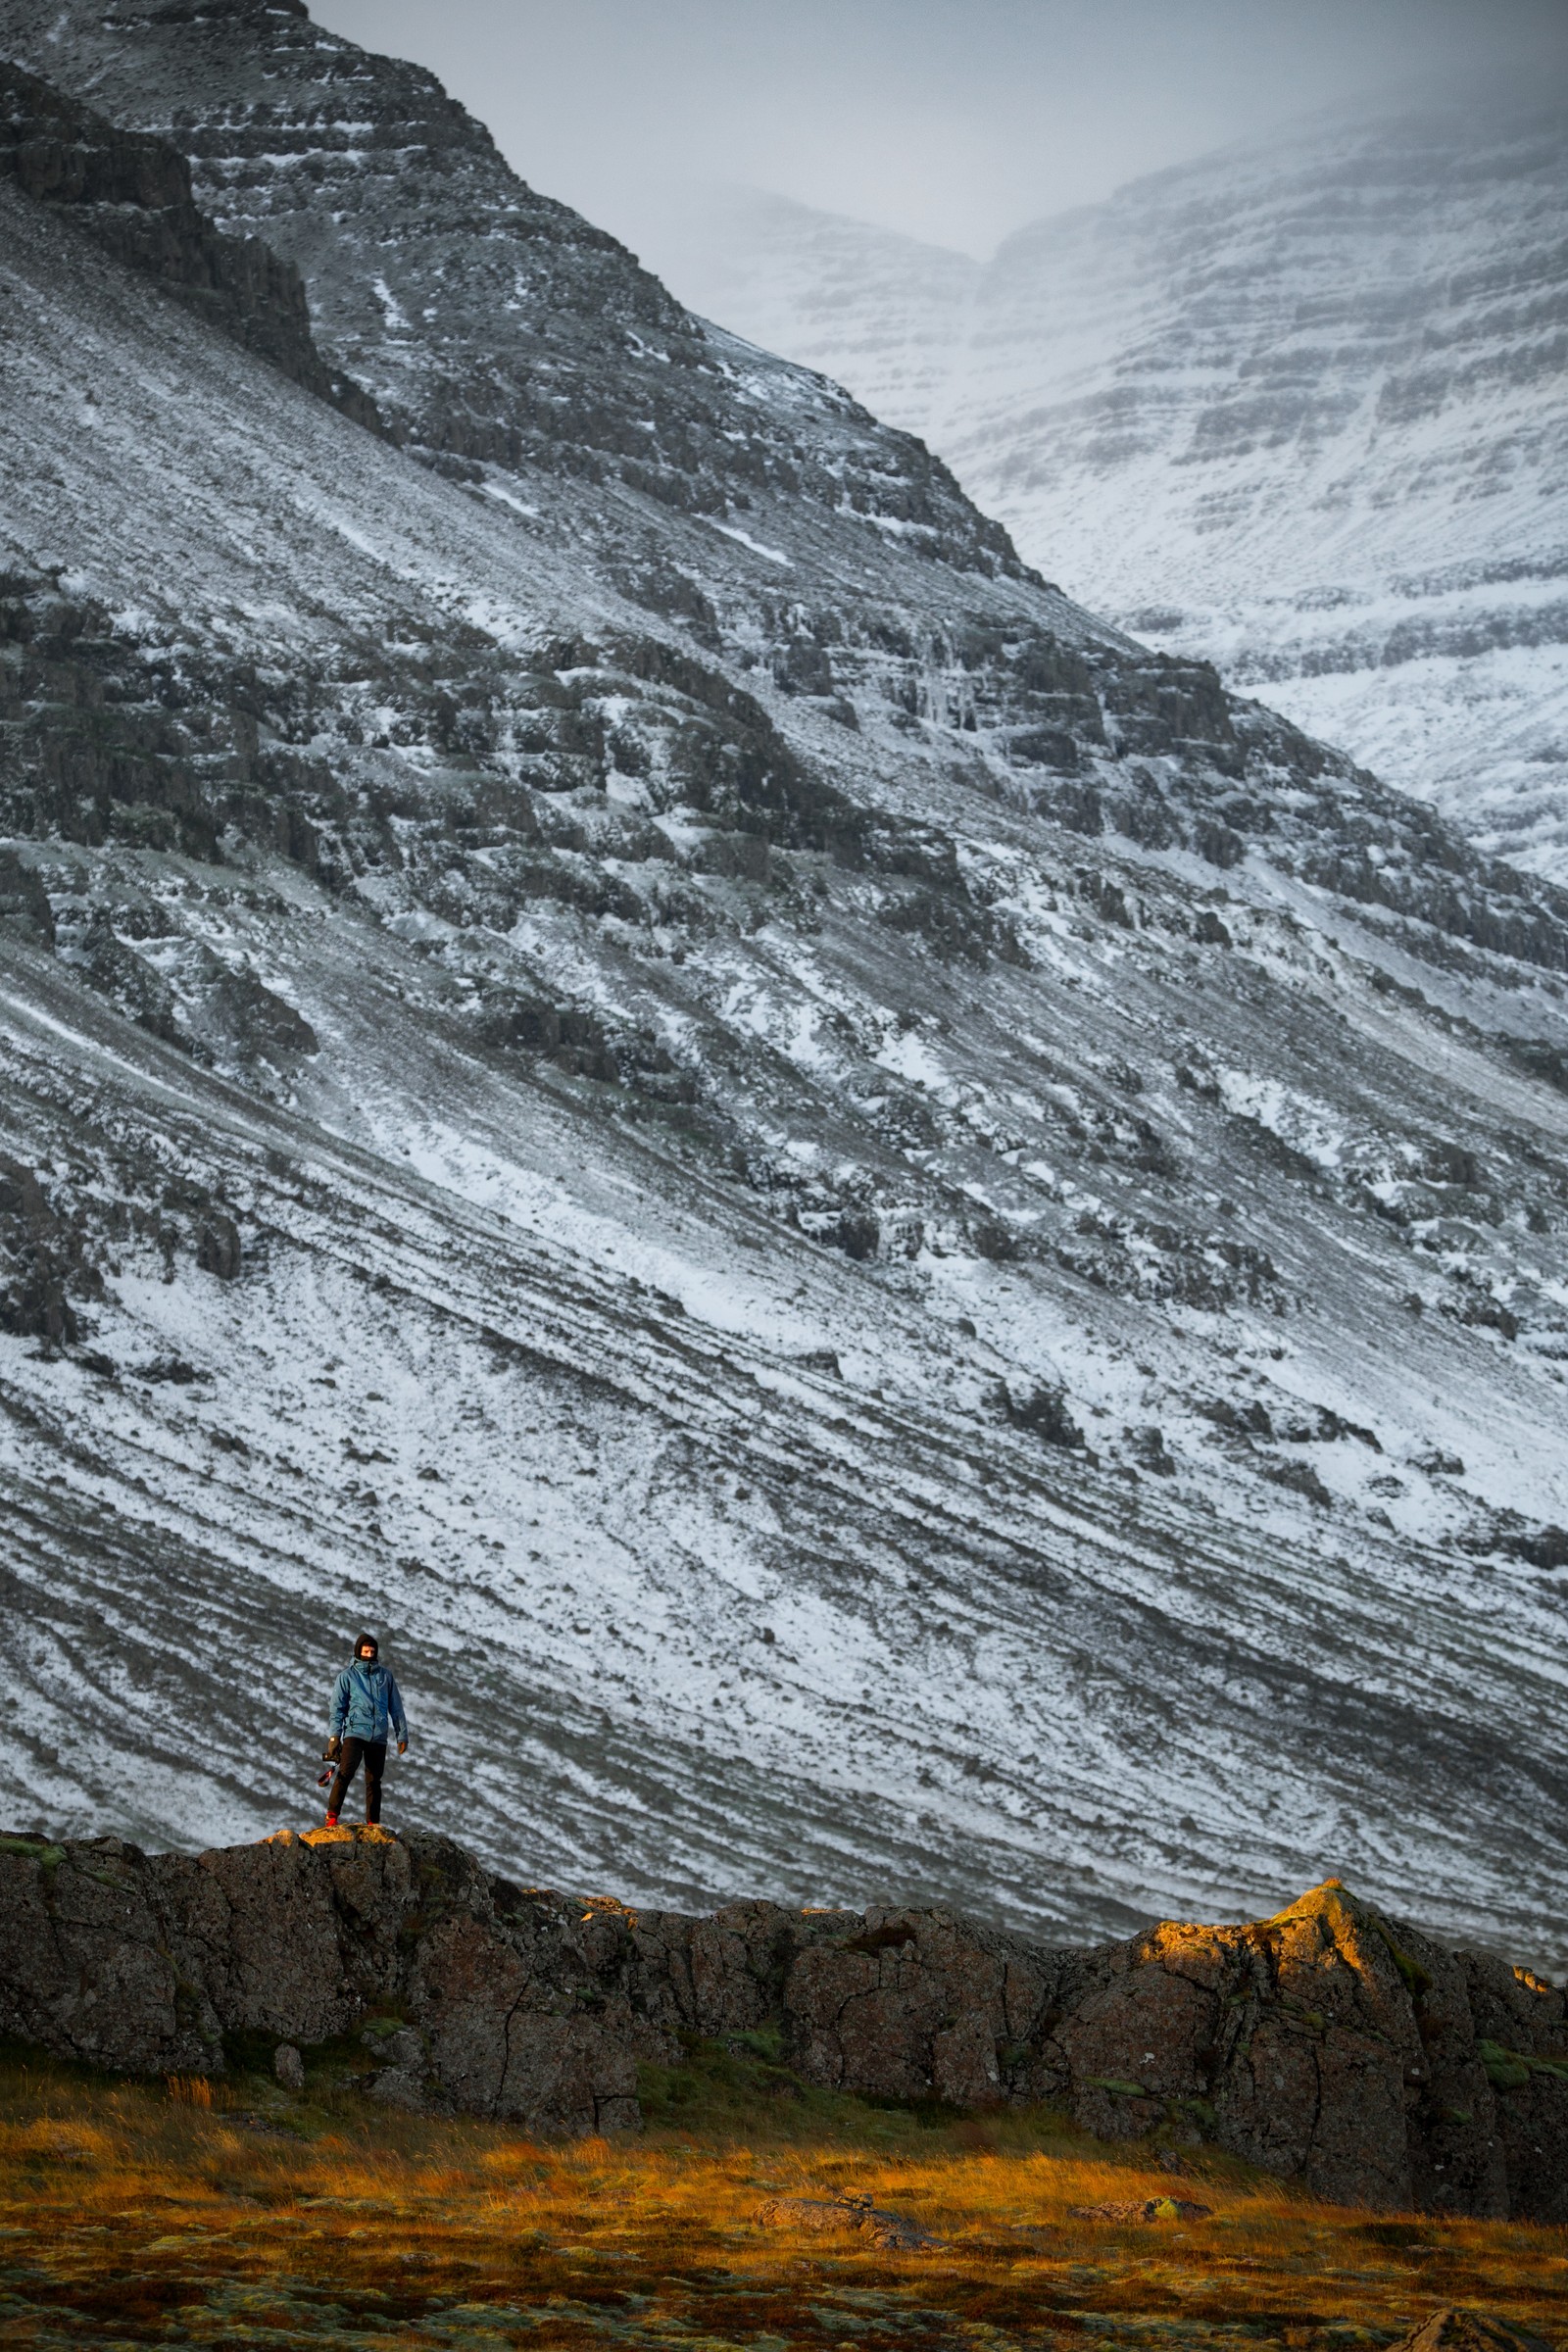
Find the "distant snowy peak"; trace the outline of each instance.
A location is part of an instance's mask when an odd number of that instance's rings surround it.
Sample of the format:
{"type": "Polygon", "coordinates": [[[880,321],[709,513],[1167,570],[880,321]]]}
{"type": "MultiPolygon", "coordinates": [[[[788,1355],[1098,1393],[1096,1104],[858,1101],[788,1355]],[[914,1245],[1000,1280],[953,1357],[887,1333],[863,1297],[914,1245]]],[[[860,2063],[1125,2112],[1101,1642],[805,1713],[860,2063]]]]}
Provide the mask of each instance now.
{"type": "Polygon", "coordinates": [[[639,238],[648,260],[695,311],[846,385],[884,422],[928,437],[950,388],[956,337],[966,340],[985,267],[974,258],[756,189],[690,182],[647,201],[639,238]]]}
{"type": "Polygon", "coordinates": [[[704,239],[655,255],[689,301],[723,300],[728,321],[843,381],[879,413],[927,438],[1031,561],[1084,601],[1170,650],[1199,655],[1396,783],[1430,797],[1488,844],[1549,871],[1568,871],[1568,131],[1559,116],[1333,122],[1142,180],[1105,203],[1021,231],[986,266],[777,202],[710,207],[704,239]]]}

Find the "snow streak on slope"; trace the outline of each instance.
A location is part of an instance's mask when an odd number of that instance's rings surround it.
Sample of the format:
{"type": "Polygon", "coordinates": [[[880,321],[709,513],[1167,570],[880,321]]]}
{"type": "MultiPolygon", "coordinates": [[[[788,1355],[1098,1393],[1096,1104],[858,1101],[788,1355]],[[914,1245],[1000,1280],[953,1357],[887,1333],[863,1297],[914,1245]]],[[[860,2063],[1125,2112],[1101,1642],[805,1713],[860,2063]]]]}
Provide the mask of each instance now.
{"type": "Polygon", "coordinates": [[[1107,203],[1020,231],[985,266],[771,199],[710,197],[702,227],[665,223],[654,246],[690,301],[839,381],[943,454],[980,504],[1006,522],[1025,558],[1152,642],[1216,661],[1224,674],[1399,785],[1431,799],[1481,841],[1550,872],[1568,871],[1568,405],[1563,393],[1568,308],[1568,137],[1560,116],[1500,122],[1483,116],[1325,125],[1137,182],[1107,203]]]}
{"type": "Polygon", "coordinates": [[[1161,662],[997,562],[949,491],[946,561],[906,519],[766,476],[785,430],[808,481],[844,455],[897,482],[900,448],[802,375],[726,338],[693,340],[730,453],[720,475],[689,448],[690,505],[560,449],[442,470],[375,439],[126,275],[51,208],[0,191],[6,345],[0,673],[0,1042],[5,1077],[0,1438],[16,1541],[7,1560],[5,1781],[16,1815],[200,1842],[297,1812],[325,1674],[366,1614],[386,1631],[418,1710],[405,1815],[464,1824],[497,1864],[651,1896],[919,1894],[1096,1933],[1149,1912],[1250,1911],[1335,1865],[1385,1899],[1550,1960],[1562,1951],[1563,1410],[1567,910],[1188,665],[1161,662]]]}

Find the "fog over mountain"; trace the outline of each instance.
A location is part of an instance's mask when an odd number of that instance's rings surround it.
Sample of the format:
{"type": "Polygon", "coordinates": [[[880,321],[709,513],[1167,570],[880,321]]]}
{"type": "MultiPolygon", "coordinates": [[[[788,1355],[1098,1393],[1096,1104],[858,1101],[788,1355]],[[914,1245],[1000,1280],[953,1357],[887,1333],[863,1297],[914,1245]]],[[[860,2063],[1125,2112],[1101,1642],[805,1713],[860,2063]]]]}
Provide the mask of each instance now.
{"type": "Polygon", "coordinates": [[[1550,0],[793,0],[784,8],[737,7],[732,0],[575,0],[569,11],[536,0],[322,0],[321,21],[339,33],[424,66],[487,123],[507,160],[528,179],[577,207],[666,274],[675,256],[656,244],[659,194],[677,180],[739,183],[982,258],[1021,223],[1106,199],[1127,181],[1278,130],[1316,110],[1369,107],[1387,116],[1450,98],[1468,107],[1492,91],[1528,91],[1538,103],[1568,98],[1568,16],[1550,0]]]}
{"type": "Polygon", "coordinates": [[[1568,116],[1557,105],[1325,121],[1133,183],[1106,203],[1043,221],[1005,240],[988,265],[744,189],[712,189],[662,213],[650,241],[694,306],[840,381],[945,456],[982,508],[1004,520],[1028,561],[1153,644],[1214,661],[1225,676],[1442,809],[1486,846],[1559,875],[1568,865],[1568,116]]]}
{"type": "Polygon", "coordinates": [[[415,1755],[392,1779],[397,1819],[452,1830],[509,1877],[693,1905],[741,1891],[816,1904],[891,1891],[1081,1936],[1161,1914],[1253,1914],[1335,1869],[1377,1900],[1545,1966],[1568,1954],[1560,1699],[1568,1665],[1568,900],[1188,658],[1162,655],[1043,581],[936,457],[828,381],[694,316],[609,232],[517,178],[482,126],[420,69],[358,50],[285,0],[176,11],[156,0],[0,0],[0,1475],[6,1498],[0,1782],[11,1822],[193,1845],[259,1835],[307,1810],[326,1679],[361,1621],[375,1624],[409,1692],[415,1755]]]}

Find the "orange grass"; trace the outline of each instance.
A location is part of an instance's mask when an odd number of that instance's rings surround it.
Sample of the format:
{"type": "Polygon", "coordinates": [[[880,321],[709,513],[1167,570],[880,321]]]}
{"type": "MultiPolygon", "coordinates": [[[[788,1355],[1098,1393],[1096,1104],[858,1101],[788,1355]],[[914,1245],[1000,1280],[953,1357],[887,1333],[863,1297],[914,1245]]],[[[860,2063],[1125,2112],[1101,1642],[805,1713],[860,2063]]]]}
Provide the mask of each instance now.
{"type": "Polygon", "coordinates": [[[650,2129],[639,2139],[540,2145],[504,2127],[379,2109],[355,2086],[353,2051],[321,2059],[297,2102],[261,2075],[219,2083],[211,2107],[192,2102],[186,2085],[117,2083],[13,2053],[0,2065],[0,2344],[357,2347],[643,2346],[854,2347],[1208,2347],[1385,2344],[1442,2302],[1493,2311],[1560,2343],[1568,2330],[1568,2233],[1524,2226],[1372,2216],[1320,2205],[1232,2162],[1196,2153],[1197,2179],[1175,2181],[1147,2149],[1087,2142],[1046,2111],[977,2119],[887,2109],[806,2089],[760,2057],[699,2045],[680,2071],[651,2071],[644,2089],[650,2129]],[[760,2226],[756,2210],[769,2193],[831,2196],[852,2188],[915,2219],[946,2241],[937,2251],[884,2253],[851,2233],[828,2238],[760,2226]],[[1205,2222],[1119,2227],[1073,2219],[1068,2207],[1174,2192],[1215,2208],[1205,2222]]]}

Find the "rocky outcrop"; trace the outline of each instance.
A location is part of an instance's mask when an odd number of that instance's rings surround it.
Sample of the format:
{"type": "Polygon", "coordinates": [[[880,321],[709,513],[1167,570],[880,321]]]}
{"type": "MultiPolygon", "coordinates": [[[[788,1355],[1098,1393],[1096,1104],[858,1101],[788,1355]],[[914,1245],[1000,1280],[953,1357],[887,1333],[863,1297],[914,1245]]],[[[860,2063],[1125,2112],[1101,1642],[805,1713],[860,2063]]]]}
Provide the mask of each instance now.
{"type": "Polygon", "coordinates": [[[908,2218],[876,2207],[866,2194],[851,2194],[829,2199],[796,2196],[768,2197],[759,2209],[756,2218],[762,2226],[802,2230],[812,2232],[856,2231],[877,2246],[903,2251],[934,2247],[942,2243],[908,2218]]]}
{"type": "Polygon", "coordinates": [[[938,1910],[797,1911],[747,1901],[701,1919],[510,1886],[446,1839],[338,1830],[197,1855],[149,1855],[118,1840],[0,1839],[0,1899],[9,1928],[0,1968],[0,2031],[70,2058],[134,2072],[221,2073],[238,2036],[270,2037],[279,2081],[303,2082],[303,2051],[369,2027],[382,2059],[371,2092],[393,2103],[515,2119],[537,2132],[572,2134],[638,2128],[637,2064],[676,2062],[687,2037],[764,2036],[803,2082],[884,2100],[940,2101],[960,2109],[1051,2100],[1096,2136],[1214,2145],[1339,2202],[1558,2222],[1568,2218],[1568,2022],[1563,1991],[1488,1956],[1453,1952],[1376,1913],[1332,1880],[1268,1921],[1223,1928],[1163,1923],[1122,1943],[1054,1950],[938,1910]]]}
{"type": "Polygon", "coordinates": [[[1552,2352],[1544,2340],[1533,2333],[1520,2331],[1507,2322],[1487,2313],[1447,2305],[1437,2310],[1390,2348],[1390,2352],[1552,2352]]]}
{"type": "Polygon", "coordinates": [[[86,1252],[81,1232],[56,1211],[33,1169],[0,1154],[0,1330],[56,1345],[80,1338],[81,1324],[74,1300],[103,1297],[102,1277],[86,1252]]]}

